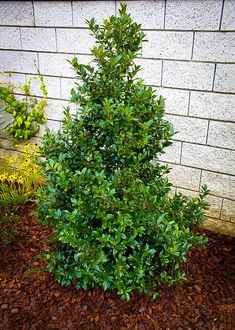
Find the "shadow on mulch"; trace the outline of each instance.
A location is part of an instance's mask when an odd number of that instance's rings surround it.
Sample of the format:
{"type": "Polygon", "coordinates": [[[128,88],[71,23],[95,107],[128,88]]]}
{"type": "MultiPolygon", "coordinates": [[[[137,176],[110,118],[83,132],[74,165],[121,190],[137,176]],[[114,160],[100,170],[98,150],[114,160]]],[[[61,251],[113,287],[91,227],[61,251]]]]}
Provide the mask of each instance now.
{"type": "Polygon", "coordinates": [[[199,229],[200,233],[210,238],[206,249],[195,249],[189,258],[186,266],[188,282],[179,287],[169,288],[163,286],[161,297],[154,301],[142,294],[135,294],[130,301],[124,301],[112,291],[105,292],[100,289],[82,290],[71,287],[62,287],[54,280],[52,275],[42,270],[45,264],[41,258],[47,247],[46,241],[51,235],[52,229],[39,223],[29,215],[30,206],[23,206],[20,211],[20,219],[18,226],[20,234],[12,244],[6,247],[0,246],[0,329],[8,330],[23,329],[37,330],[50,329],[101,329],[108,330],[115,329],[122,330],[127,329],[142,330],[156,329],[171,330],[180,329],[184,330],[191,329],[230,330],[235,329],[233,318],[235,314],[234,283],[235,278],[234,274],[235,266],[233,250],[235,244],[235,238],[214,233],[204,229],[199,229]]]}

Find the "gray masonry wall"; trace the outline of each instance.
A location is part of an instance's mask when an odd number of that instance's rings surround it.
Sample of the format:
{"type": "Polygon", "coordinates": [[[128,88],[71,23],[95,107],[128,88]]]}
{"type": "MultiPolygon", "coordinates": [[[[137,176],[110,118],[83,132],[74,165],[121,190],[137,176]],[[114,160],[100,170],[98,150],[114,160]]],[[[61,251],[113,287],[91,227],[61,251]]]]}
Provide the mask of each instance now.
{"type": "MultiPolygon", "coordinates": [[[[155,1],[126,1],[134,19],[141,24],[149,42],[143,44],[142,52],[137,62],[142,65],[141,77],[166,98],[166,118],[170,120],[178,132],[174,138],[175,142],[161,157],[161,161],[169,163],[172,170],[169,176],[177,191],[190,195],[197,194],[201,186],[206,183],[212,191],[209,200],[211,204],[208,225],[222,226],[227,231],[234,229],[235,216],[235,81],[235,2],[231,0],[157,0],[155,1]]],[[[15,83],[25,83],[27,79],[37,74],[36,65],[44,76],[49,94],[48,106],[46,110],[47,125],[55,130],[59,127],[63,114],[63,107],[69,103],[71,89],[76,81],[74,72],[67,61],[76,55],[81,62],[87,63],[91,60],[90,49],[94,41],[83,20],[94,17],[100,22],[108,16],[117,14],[120,1],[0,1],[0,71],[15,72],[11,79],[15,83]]],[[[12,147],[8,140],[1,137],[0,142],[1,153],[5,154],[12,147]]],[[[34,85],[32,93],[40,97],[39,87],[34,85]]],[[[1,81],[9,79],[5,76],[1,76],[1,81]]],[[[71,111],[75,111],[74,104],[71,111]]]]}

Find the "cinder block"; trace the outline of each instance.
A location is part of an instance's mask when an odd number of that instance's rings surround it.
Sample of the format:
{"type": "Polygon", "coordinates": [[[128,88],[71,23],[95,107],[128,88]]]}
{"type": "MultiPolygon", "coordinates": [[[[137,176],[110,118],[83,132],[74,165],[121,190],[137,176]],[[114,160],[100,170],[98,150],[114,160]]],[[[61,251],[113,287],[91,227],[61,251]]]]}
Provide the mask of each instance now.
{"type": "Polygon", "coordinates": [[[190,62],[163,61],[163,81],[162,85],[166,87],[176,87],[185,89],[212,90],[212,85],[215,65],[213,64],[190,62]]]}
{"type": "Polygon", "coordinates": [[[40,128],[39,134],[38,132],[38,137],[42,137],[45,133],[46,128],[49,128],[51,131],[56,132],[61,128],[61,121],[49,120],[48,118],[44,125],[43,124],[40,128]]]}
{"type": "Polygon", "coordinates": [[[204,221],[203,227],[212,231],[235,237],[235,225],[232,223],[219,220],[212,218],[208,218],[208,219],[205,223],[204,221]]]}
{"type": "Polygon", "coordinates": [[[34,26],[33,9],[32,2],[30,1],[1,1],[0,4],[0,25],[4,25],[27,26],[34,26]]]}
{"type": "Polygon", "coordinates": [[[189,142],[199,143],[202,144],[206,143],[207,130],[208,126],[208,121],[206,120],[187,117],[172,115],[165,115],[166,119],[170,121],[173,124],[174,130],[177,133],[174,135],[174,139],[189,142]]]}
{"type": "Polygon", "coordinates": [[[69,102],[69,111],[72,116],[74,116],[77,112],[78,107],[79,109],[79,105],[78,104],[73,102],[69,102]]]}
{"type": "Polygon", "coordinates": [[[166,21],[165,25],[166,29],[187,30],[218,30],[219,28],[222,6],[222,0],[206,0],[202,1],[180,0],[172,0],[166,2],[166,21]]]}
{"type": "Polygon", "coordinates": [[[80,53],[91,54],[91,48],[95,45],[95,41],[94,37],[91,36],[90,31],[91,30],[80,29],[82,30],[76,29],[57,29],[57,40],[58,50],[59,52],[74,53],[80,53]]]}
{"type": "Polygon", "coordinates": [[[182,188],[177,188],[177,193],[179,193],[183,194],[188,197],[197,197],[199,196],[199,192],[198,191],[194,191],[182,188]]]}
{"type": "Polygon", "coordinates": [[[49,28],[21,28],[21,32],[22,48],[24,50],[45,51],[56,51],[56,46],[55,29],[49,28]]]}
{"type": "Polygon", "coordinates": [[[209,210],[208,210],[205,212],[206,216],[212,217],[214,218],[218,218],[219,220],[220,216],[222,203],[222,198],[216,196],[208,195],[205,200],[209,203],[209,210]]]}
{"type": "Polygon", "coordinates": [[[230,221],[234,223],[235,223],[235,201],[231,200],[225,199],[223,201],[223,205],[222,209],[221,218],[223,220],[230,221]]]}
{"type": "Polygon", "coordinates": [[[164,88],[160,87],[159,88],[155,88],[156,91],[158,96],[162,95],[165,99],[165,110],[166,114],[170,114],[187,115],[188,111],[189,93],[189,91],[180,90],[168,88],[164,88]]]}
{"type": "Polygon", "coordinates": [[[45,107],[45,113],[46,117],[50,120],[54,120],[61,121],[64,117],[64,113],[63,115],[65,108],[67,108],[69,106],[69,102],[67,101],[59,100],[55,100],[49,99],[48,101],[48,105],[49,106],[45,107]]]}
{"type": "Polygon", "coordinates": [[[210,190],[212,194],[223,197],[235,200],[235,177],[233,176],[228,175],[224,174],[216,173],[205,171],[203,170],[202,172],[201,185],[206,184],[210,190]]]}
{"type": "Polygon", "coordinates": [[[186,165],[203,169],[207,169],[213,171],[221,173],[225,173],[233,175],[235,174],[235,152],[232,150],[227,150],[220,148],[216,148],[208,146],[203,145],[199,145],[187,143],[183,143],[181,161],[182,165],[186,165]]]}
{"type": "MultiPolygon", "coordinates": [[[[29,141],[22,141],[19,146],[18,144],[16,148],[10,139],[8,134],[6,139],[2,138],[0,140],[0,151],[1,149],[1,148],[7,150],[11,150],[19,152],[22,152],[25,145],[29,143],[29,141]]],[[[39,144],[40,143],[40,139],[36,137],[34,137],[30,139],[30,144],[35,144],[35,143],[39,144]]]]}
{"type": "Polygon", "coordinates": [[[169,180],[174,186],[182,188],[194,190],[198,190],[199,186],[201,170],[174,164],[170,164],[171,171],[170,172],[167,176],[168,176],[169,180]]]}
{"type": "MultiPolygon", "coordinates": [[[[46,89],[48,93],[48,97],[51,98],[55,98],[59,99],[61,97],[60,92],[60,78],[58,77],[49,77],[46,76],[42,78],[44,78],[45,86],[46,84],[46,89]]],[[[30,91],[31,89],[31,95],[34,95],[40,97],[42,96],[42,92],[40,89],[41,83],[38,77],[36,78],[38,79],[34,79],[35,76],[29,75],[27,75],[27,80],[32,79],[31,86],[30,91]]]]}
{"type": "Polygon", "coordinates": [[[180,162],[181,146],[181,142],[177,141],[173,141],[173,144],[168,147],[164,149],[165,153],[159,156],[159,160],[162,161],[166,162],[179,164],[180,162]]]}
{"type": "MultiPolygon", "coordinates": [[[[144,1],[128,1],[127,4],[128,12],[130,12],[133,19],[133,20],[142,25],[142,29],[163,29],[164,25],[164,1],[159,0],[157,1],[149,0],[151,1],[146,1],[142,0],[144,1]]],[[[118,1],[118,9],[120,6],[121,1],[118,1]]]]}
{"type": "Polygon", "coordinates": [[[161,61],[145,59],[138,58],[135,61],[136,64],[141,66],[142,69],[137,75],[138,78],[144,79],[144,83],[148,85],[152,85],[159,86],[161,83],[161,71],[162,63],[161,61]]]}
{"type": "Polygon", "coordinates": [[[9,114],[3,111],[3,110],[5,107],[5,103],[0,100],[0,123],[3,123],[3,126],[1,127],[0,136],[0,137],[6,139],[4,138],[8,138],[8,134],[2,129],[4,127],[12,122],[12,116],[9,114]]]}
{"type": "Polygon", "coordinates": [[[235,93],[235,86],[234,82],[235,72],[235,64],[217,64],[215,79],[214,88],[215,91],[231,93],[235,93]]]}
{"type": "Polygon", "coordinates": [[[25,73],[37,73],[37,67],[36,69],[37,61],[37,53],[18,51],[0,51],[0,71],[13,71],[25,73]]]}
{"type": "Polygon", "coordinates": [[[189,115],[192,116],[213,119],[222,120],[235,121],[235,95],[224,94],[214,93],[198,92],[192,91],[191,93],[190,104],[189,115]]]}
{"type": "Polygon", "coordinates": [[[146,34],[146,38],[149,42],[143,42],[142,55],[144,57],[163,59],[170,59],[187,60],[191,59],[192,48],[193,38],[193,33],[191,32],[155,31],[147,31],[146,34]]]}
{"type": "MultiPolygon", "coordinates": [[[[205,200],[209,203],[210,207],[209,206],[209,210],[205,211],[205,215],[208,216],[219,219],[220,215],[221,208],[222,202],[222,198],[220,197],[215,196],[211,195],[208,195],[205,200]]],[[[199,192],[178,188],[177,189],[178,194],[179,192],[187,196],[191,197],[195,197],[199,196],[199,192]]]]}
{"type": "Polygon", "coordinates": [[[194,45],[193,58],[195,60],[203,61],[224,62],[235,62],[235,54],[234,50],[235,40],[235,33],[215,32],[196,32],[195,35],[194,45]]]}
{"type": "Polygon", "coordinates": [[[17,157],[19,156],[19,152],[10,150],[2,149],[0,147],[0,158],[6,159],[8,157],[17,157]]]}
{"type": "Polygon", "coordinates": [[[222,19],[221,30],[225,31],[228,30],[235,30],[235,15],[234,0],[225,0],[224,4],[223,13],[222,19]]]}
{"type": "Polygon", "coordinates": [[[78,79],[61,78],[61,95],[62,99],[69,100],[71,99],[71,90],[73,87],[76,91],[76,82],[79,83],[78,79]]]}
{"type": "Polygon", "coordinates": [[[235,123],[227,123],[223,122],[211,121],[210,124],[209,129],[208,140],[207,144],[210,145],[219,147],[223,148],[227,148],[235,150],[235,123]]]}
{"type": "Polygon", "coordinates": [[[176,187],[173,187],[172,185],[170,192],[168,194],[169,197],[172,198],[175,196],[176,191],[176,187]]]}
{"type": "MultiPolygon", "coordinates": [[[[13,90],[17,93],[22,93],[22,89],[21,88],[26,82],[26,75],[22,73],[23,74],[11,73],[13,74],[3,73],[0,77],[0,81],[5,84],[11,88],[11,86],[14,86],[13,90]]],[[[1,123],[1,119],[0,121],[1,123]]]]}
{"type": "Polygon", "coordinates": [[[33,4],[34,4],[35,24],[37,26],[56,26],[60,27],[65,26],[72,26],[72,15],[71,2],[69,1],[34,1],[33,4]]]}
{"type": "Polygon", "coordinates": [[[10,149],[14,149],[14,147],[12,143],[9,139],[4,139],[0,138],[0,149],[4,149],[8,150],[10,149]]]}
{"type": "MultiPolygon", "coordinates": [[[[0,27],[0,48],[3,49],[21,49],[20,34],[20,32],[19,27],[0,27]]],[[[0,5],[1,7],[1,3],[0,5]]]]}
{"type": "Polygon", "coordinates": [[[69,77],[73,77],[75,76],[75,72],[72,67],[68,60],[72,60],[74,56],[67,54],[55,54],[39,53],[39,62],[40,72],[44,75],[62,76],[69,77]]]}
{"type": "Polygon", "coordinates": [[[110,16],[115,15],[115,2],[113,1],[74,1],[72,2],[73,6],[73,25],[77,27],[88,27],[84,20],[90,20],[94,17],[97,21],[99,24],[103,22],[103,20],[110,16]]]}

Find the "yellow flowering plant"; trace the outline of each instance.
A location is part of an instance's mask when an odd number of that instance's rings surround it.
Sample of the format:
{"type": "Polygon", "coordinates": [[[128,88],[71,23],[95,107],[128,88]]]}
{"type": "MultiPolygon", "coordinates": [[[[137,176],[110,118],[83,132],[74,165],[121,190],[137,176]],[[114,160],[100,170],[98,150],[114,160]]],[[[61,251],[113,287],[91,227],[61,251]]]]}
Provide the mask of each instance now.
{"type": "Polygon", "coordinates": [[[6,207],[13,204],[21,204],[33,200],[37,189],[42,183],[42,178],[40,172],[40,167],[36,160],[39,155],[39,146],[36,144],[32,145],[30,142],[23,147],[23,152],[19,153],[19,155],[14,157],[9,157],[3,160],[2,161],[2,165],[0,171],[0,207],[6,207]]]}

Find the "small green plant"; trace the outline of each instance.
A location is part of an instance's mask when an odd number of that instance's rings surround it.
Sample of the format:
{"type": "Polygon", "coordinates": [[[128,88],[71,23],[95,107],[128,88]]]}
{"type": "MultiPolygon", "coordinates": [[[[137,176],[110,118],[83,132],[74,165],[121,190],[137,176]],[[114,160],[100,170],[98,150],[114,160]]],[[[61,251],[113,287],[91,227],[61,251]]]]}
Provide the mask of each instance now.
{"type": "Polygon", "coordinates": [[[41,82],[40,88],[42,92],[43,99],[40,101],[35,97],[30,96],[30,88],[32,80],[33,79],[29,79],[27,83],[21,87],[21,89],[25,95],[21,101],[17,99],[15,95],[13,94],[15,86],[11,84],[6,84],[0,83],[0,100],[4,103],[4,107],[3,111],[8,114],[12,115],[12,121],[7,125],[4,128],[9,134],[12,139],[14,143],[16,143],[30,139],[38,133],[40,128],[40,125],[44,123],[46,120],[44,113],[44,109],[47,105],[47,92],[43,77],[39,73],[40,84],[41,82]]]}
{"type": "Polygon", "coordinates": [[[26,144],[23,149],[23,153],[20,153],[18,157],[9,157],[1,161],[0,178],[0,207],[7,207],[11,205],[23,204],[34,199],[36,191],[42,182],[42,178],[40,172],[40,167],[37,163],[36,158],[38,154],[39,146],[37,145],[26,144]]]}
{"type": "Polygon", "coordinates": [[[0,244],[4,245],[8,245],[12,243],[19,233],[19,232],[17,228],[17,223],[19,219],[18,212],[17,208],[13,211],[9,209],[2,209],[0,213],[0,244]]]}
{"type": "Polygon", "coordinates": [[[190,199],[178,193],[172,198],[168,197],[171,187],[166,175],[169,171],[168,167],[159,163],[156,157],[164,152],[164,148],[170,145],[173,134],[172,125],[164,119],[164,99],[155,95],[153,90],[135,76],[141,69],[134,61],[140,51],[145,35],[140,30],[141,26],[133,22],[130,15],[126,13],[126,5],[122,3],[119,17],[112,16],[99,27],[93,18],[89,23],[89,27],[96,39],[96,44],[92,49],[95,65],[80,65],[75,57],[71,62],[82,83],[72,90],[72,100],[78,103],[79,109],[75,117],[71,116],[68,109],[65,113],[62,130],[55,134],[48,129],[43,139],[42,153],[45,158],[44,169],[47,181],[39,195],[39,215],[46,221],[51,221],[55,226],[55,233],[58,243],[55,252],[48,253],[49,268],[61,284],[69,284],[75,280],[78,288],[101,286],[105,289],[115,289],[124,298],[129,299],[133,291],[145,292],[153,297],[158,295],[154,288],[160,284],[174,285],[185,279],[185,273],[180,265],[186,262],[187,253],[196,246],[204,246],[206,239],[191,231],[192,227],[197,226],[205,220],[204,211],[207,207],[204,197],[209,193],[204,186],[198,198],[190,199]]]}

